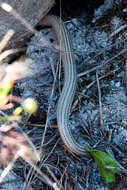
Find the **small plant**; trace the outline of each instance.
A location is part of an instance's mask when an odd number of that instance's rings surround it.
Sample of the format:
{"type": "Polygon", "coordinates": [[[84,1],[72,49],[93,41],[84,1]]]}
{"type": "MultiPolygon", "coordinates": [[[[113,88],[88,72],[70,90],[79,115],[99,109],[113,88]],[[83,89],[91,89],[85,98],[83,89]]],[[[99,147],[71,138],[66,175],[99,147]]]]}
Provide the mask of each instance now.
{"type": "MultiPolygon", "coordinates": [[[[15,62],[9,65],[7,64],[3,64],[1,61],[0,68],[0,120],[1,124],[0,129],[0,164],[8,164],[7,168],[5,168],[5,169],[0,177],[0,182],[1,182],[8,172],[13,166],[14,162],[16,161],[18,157],[21,157],[31,164],[33,164],[40,160],[40,156],[38,152],[33,144],[27,136],[18,125],[18,123],[23,117],[23,113],[24,111],[30,114],[36,112],[37,108],[37,104],[35,100],[31,98],[30,98],[23,100],[22,98],[15,96],[11,94],[10,93],[16,80],[17,80],[22,77],[27,70],[27,66],[26,65],[23,61],[23,59],[20,60],[15,62]],[[15,102],[21,105],[19,107],[14,108],[15,104],[13,103],[15,102]],[[9,113],[11,108],[13,113],[9,113]]],[[[2,41],[0,45],[2,46],[3,45],[3,41],[2,41]]],[[[1,51],[2,53],[2,48],[1,51]]]]}
{"type": "MultiPolygon", "coordinates": [[[[51,186],[54,190],[60,190],[56,182],[54,182],[42,171],[36,165],[37,162],[40,161],[40,151],[37,151],[35,147],[31,141],[28,137],[18,125],[19,121],[23,119],[23,112],[26,112],[31,115],[36,112],[37,108],[37,103],[34,99],[30,98],[30,97],[24,100],[22,98],[15,96],[10,93],[16,80],[17,80],[24,76],[27,72],[30,63],[26,64],[23,57],[19,60],[10,65],[4,64],[2,62],[5,58],[11,54],[24,51],[24,48],[14,49],[3,51],[4,48],[13,35],[15,31],[9,30],[0,43],[0,126],[0,164],[7,164],[7,166],[2,173],[0,177],[0,184],[3,179],[13,167],[16,160],[20,157],[30,164],[33,168],[40,176],[45,183],[51,186]],[[14,107],[14,102],[15,102],[21,105],[15,108],[14,107]],[[13,107],[13,111],[11,113],[7,112],[12,110],[13,107]]],[[[1,3],[0,7],[6,11],[10,13],[11,12],[13,16],[20,20],[22,24],[26,26],[29,30],[38,35],[38,32],[23,18],[9,5],[4,3],[1,3]]],[[[44,37],[44,40],[42,36],[42,42],[47,42],[44,37]]]]}

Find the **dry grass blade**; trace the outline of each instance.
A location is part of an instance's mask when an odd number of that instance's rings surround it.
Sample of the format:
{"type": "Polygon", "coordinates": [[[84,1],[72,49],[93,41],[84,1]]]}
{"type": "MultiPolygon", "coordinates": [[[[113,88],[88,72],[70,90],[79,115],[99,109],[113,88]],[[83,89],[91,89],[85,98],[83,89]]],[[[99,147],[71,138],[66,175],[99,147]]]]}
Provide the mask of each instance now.
{"type": "Polygon", "coordinates": [[[115,36],[116,35],[117,35],[124,30],[126,30],[127,28],[127,24],[124,25],[120,27],[110,34],[109,38],[111,38],[115,36]]]}
{"type": "Polygon", "coordinates": [[[5,47],[14,34],[14,31],[12,30],[8,30],[8,31],[3,38],[0,43],[0,52],[2,52],[2,51],[5,47]]]}
{"type": "Polygon", "coordinates": [[[28,145],[22,145],[24,144],[20,143],[15,139],[11,137],[7,136],[0,135],[0,138],[3,144],[5,142],[6,145],[12,148],[9,149],[12,149],[14,156],[11,162],[10,161],[8,165],[3,172],[0,177],[0,182],[2,182],[3,178],[7,175],[9,171],[13,168],[14,164],[19,157],[23,158],[23,159],[31,165],[37,173],[38,174],[42,177],[41,180],[45,183],[51,186],[53,189],[58,190],[59,190],[59,188],[56,183],[55,183],[45,174],[38,168],[36,167],[36,163],[38,160],[38,155],[35,154],[32,149],[27,146],[28,145]]]}
{"type": "MultiPolygon", "coordinates": [[[[2,159],[1,160],[2,163],[9,163],[8,165],[3,172],[0,179],[2,183],[3,178],[7,175],[7,174],[13,167],[17,159],[20,157],[30,164],[40,177],[39,178],[45,183],[51,186],[54,190],[59,190],[57,183],[58,182],[54,182],[36,166],[36,162],[40,161],[40,155],[38,151],[36,149],[33,144],[24,132],[20,129],[20,134],[16,132],[12,131],[6,131],[13,136],[4,135],[0,135],[0,141],[2,142],[1,153],[0,155],[2,159]],[[17,133],[17,136],[15,137],[14,133],[17,133]],[[5,143],[6,145],[8,147],[5,147],[5,143]]],[[[46,44],[46,46],[51,46],[50,42],[47,41],[41,36],[39,34],[34,28],[32,25],[31,25],[14,10],[11,6],[6,4],[1,4],[2,8],[8,12],[12,12],[10,13],[17,19],[29,30],[36,35],[37,35],[41,38],[42,42],[46,44]]],[[[5,67],[6,79],[4,76],[4,80],[10,79],[10,75],[11,76],[13,83],[17,78],[17,74],[18,72],[18,77],[19,79],[19,71],[21,74],[19,67],[17,67],[17,61],[10,66],[5,67]],[[14,75],[14,71],[16,71],[15,73],[14,75]]],[[[11,54],[16,53],[20,51],[24,51],[26,49],[22,48],[18,49],[17,47],[17,49],[13,49],[7,50],[0,54],[0,61],[1,61],[11,54]]],[[[8,41],[11,37],[12,33],[11,35],[4,36],[6,37],[2,40],[2,44],[1,51],[2,51],[8,41]]],[[[20,61],[20,66],[24,66],[21,64],[24,60],[20,61]]]]}
{"type": "Polygon", "coordinates": [[[100,128],[102,132],[102,133],[105,137],[105,132],[103,126],[103,121],[102,108],[101,94],[101,92],[100,85],[97,71],[96,74],[97,86],[98,90],[99,102],[100,116],[100,128]]]}
{"type": "MultiPolygon", "coordinates": [[[[24,158],[26,160],[32,160],[30,161],[34,163],[38,161],[39,161],[40,158],[39,157],[37,153],[36,154],[34,150],[34,153],[32,149],[27,146],[29,145],[24,144],[25,140],[24,135],[19,136],[20,138],[21,143],[20,141],[19,143],[18,135],[17,133],[17,139],[4,135],[0,135],[0,139],[3,144],[4,146],[4,144],[9,147],[9,151],[12,151],[11,155],[12,153],[12,155],[16,153],[18,156],[24,158]]],[[[15,133],[14,134],[15,136],[15,133]]]]}
{"type": "Polygon", "coordinates": [[[27,49],[25,48],[21,48],[17,49],[13,49],[7,50],[0,54],[0,62],[4,60],[4,59],[10,55],[21,52],[23,52],[27,49]]]}
{"type": "Polygon", "coordinates": [[[13,167],[18,157],[18,155],[15,155],[15,156],[11,162],[9,162],[8,166],[5,168],[0,177],[0,184],[6,176],[13,167]]]}
{"type": "Polygon", "coordinates": [[[83,72],[79,74],[78,73],[78,77],[81,77],[90,73],[98,70],[103,68],[106,64],[111,63],[113,63],[111,62],[119,56],[123,54],[127,51],[126,47],[125,49],[123,49],[117,54],[113,56],[100,65],[97,66],[88,70],[83,72]]]}

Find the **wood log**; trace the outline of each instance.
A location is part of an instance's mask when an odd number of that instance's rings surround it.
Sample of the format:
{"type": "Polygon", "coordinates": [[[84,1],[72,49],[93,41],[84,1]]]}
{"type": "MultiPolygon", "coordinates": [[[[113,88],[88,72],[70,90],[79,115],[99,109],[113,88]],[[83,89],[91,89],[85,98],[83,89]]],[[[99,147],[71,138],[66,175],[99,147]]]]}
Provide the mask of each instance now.
{"type": "MultiPolygon", "coordinates": [[[[0,0],[0,4],[3,3],[7,3],[12,6],[13,9],[15,10],[34,27],[49,11],[53,5],[55,1],[56,0],[0,0]]],[[[12,38],[9,42],[7,46],[9,47],[7,48],[14,47],[12,48],[22,47],[24,42],[23,36],[26,36],[30,34],[30,32],[26,27],[22,25],[20,21],[18,20],[13,16],[12,15],[1,8],[0,9],[0,42],[9,29],[13,29],[15,32],[14,36],[12,38]],[[19,45],[17,45],[17,42],[19,42],[19,45]]]]}

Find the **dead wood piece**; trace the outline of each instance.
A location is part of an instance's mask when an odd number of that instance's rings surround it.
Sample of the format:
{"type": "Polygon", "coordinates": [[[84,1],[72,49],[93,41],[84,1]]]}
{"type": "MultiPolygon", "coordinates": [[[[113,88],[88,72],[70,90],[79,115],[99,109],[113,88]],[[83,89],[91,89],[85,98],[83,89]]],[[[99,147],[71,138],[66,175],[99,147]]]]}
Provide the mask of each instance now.
{"type": "MultiPolygon", "coordinates": [[[[55,1],[55,0],[33,0],[0,0],[0,4],[3,3],[7,3],[12,6],[13,9],[15,10],[25,19],[33,26],[35,26],[40,20],[42,18],[47,14],[53,5],[55,1]]],[[[26,35],[30,33],[20,22],[9,13],[6,12],[0,8],[0,40],[2,40],[2,39],[5,34],[9,29],[13,29],[15,32],[15,34],[8,45],[8,47],[13,47],[13,48],[17,47],[17,42],[15,46],[15,43],[17,41],[21,41],[20,46],[20,48],[23,40],[21,36],[22,36],[26,35]]]]}

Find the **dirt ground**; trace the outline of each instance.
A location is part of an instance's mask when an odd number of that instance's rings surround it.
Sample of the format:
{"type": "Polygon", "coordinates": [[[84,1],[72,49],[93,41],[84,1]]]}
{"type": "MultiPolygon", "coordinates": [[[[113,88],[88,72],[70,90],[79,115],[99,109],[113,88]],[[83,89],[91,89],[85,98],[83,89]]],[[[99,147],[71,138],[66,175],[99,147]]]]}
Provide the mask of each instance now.
{"type": "MultiPolygon", "coordinates": [[[[39,43],[39,37],[32,36],[28,44],[26,53],[28,57],[32,59],[31,67],[33,71],[30,77],[25,78],[16,83],[15,90],[22,98],[26,98],[30,96],[34,97],[38,101],[39,109],[37,114],[28,118],[26,114],[24,121],[19,125],[24,126],[24,130],[33,142],[37,149],[39,149],[46,126],[47,126],[43,148],[43,155],[38,167],[47,174],[47,176],[60,185],[61,189],[70,190],[106,190],[110,189],[115,190],[126,190],[127,188],[127,116],[127,39],[126,25],[127,17],[127,1],[114,1],[106,0],[98,2],[101,4],[92,3],[92,0],[87,5],[76,1],[75,4],[70,2],[64,1],[66,3],[61,5],[62,17],[72,37],[72,39],[77,70],[77,79],[78,83],[72,109],[72,113],[70,117],[70,125],[73,135],[80,144],[86,143],[91,147],[109,154],[117,163],[121,171],[120,175],[116,175],[116,179],[114,183],[106,185],[99,171],[96,163],[92,157],[87,157],[73,154],[66,148],[61,139],[57,128],[56,117],[56,109],[59,96],[59,90],[62,86],[64,76],[62,67],[61,72],[61,77],[55,81],[54,77],[59,61],[59,54],[39,43]],[[75,7],[77,2],[77,7],[75,7]]],[[[21,189],[44,190],[53,189],[44,183],[33,171],[31,167],[22,160],[18,160],[13,169],[16,175],[21,177],[21,181],[23,181],[23,185],[21,185],[21,189]]],[[[54,38],[51,29],[44,29],[40,26],[38,26],[39,33],[48,39],[54,38]]],[[[59,15],[59,2],[50,13],[59,15]]]]}

